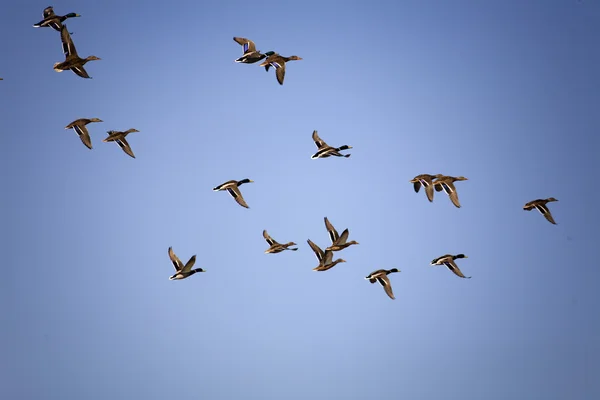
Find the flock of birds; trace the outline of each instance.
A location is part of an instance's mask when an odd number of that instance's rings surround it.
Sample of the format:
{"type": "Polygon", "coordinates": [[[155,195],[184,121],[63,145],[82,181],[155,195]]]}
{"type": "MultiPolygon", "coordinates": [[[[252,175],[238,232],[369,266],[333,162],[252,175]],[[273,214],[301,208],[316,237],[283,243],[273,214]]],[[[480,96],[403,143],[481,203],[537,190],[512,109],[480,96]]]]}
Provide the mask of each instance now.
{"type": "MultiPolygon", "coordinates": [[[[43,12],[44,19],[33,26],[36,27],[49,27],[60,32],[65,61],[55,63],[54,70],[59,71],[70,70],[82,78],[91,78],[83,67],[88,61],[101,59],[95,56],[89,56],[83,59],[79,57],[66,25],[62,23],[67,19],[80,16],[79,14],[71,13],[61,16],[55,14],[52,7],[47,7],[43,12]]],[[[292,60],[303,60],[297,56],[284,57],[272,51],[263,53],[257,50],[253,41],[239,36],[232,39],[243,47],[243,54],[234,62],[249,64],[264,60],[260,65],[268,72],[271,66],[275,71],[278,84],[283,85],[285,74],[285,63],[292,60]]],[[[349,230],[345,229],[340,236],[326,216],[324,222],[332,244],[323,250],[308,238],[307,242],[317,257],[318,264],[313,271],[326,271],[345,260],[339,258],[333,261],[333,253],[359,243],[353,240],[348,242],[349,230]]],[[[457,177],[442,175],[419,174],[410,180],[416,193],[423,185],[428,201],[433,202],[435,192],[444,191],[456,207],[461,207],[454,182],[469,180],[461,176],[457,177]]],[[[197,255],[192,256],[184,266],[170,246],[167,252],[176,272],[168,279],[179,280],[187,278],[198,272],[206,272],[201,268],[193,269],[197,255]]],[[[318,151],[310,157],[313,159],[333,157],[349,158],[351,154],[342,154],[341,151],[352,149],[349,145],[334,147],[323,141],[315,130],[312,135],[318,151]]],[[[239,188],[243,184],[254,182],[249,179],[231,180],[214,187],[213,191],[227,191],[241,207],[249,208],[239,188]]],[[[87,148],[92,149],[92,144],[86,125],[93,122],[104,122],[97,118],[81,118],[70,123],[64,129],[73,129],[87,148]]],[[[395,268],[389,270],[381,269],[374,271],[365,277],[371,283],[378,282],[391,299],[395,299],[388,274],[401,272],[395,268]]],[[[432,260],[430,265],[445,266],[457,276],[463,278],[470,278],[463,274],[456,263],[457,259],[468,258],[463,254],[446,254],[432,260]]],[[[129,133],[140,131],[132,128],[125,131],[108,131],[108,136],[102,142],[116,142],[127,155],[136,158],[126,138],[129,133]]],[[[525,204],[524,210],[530,211],[536,208],[551,224],[556,224],[547,205],[548,202],[559,201],[551,197],[546,199],[536,199],[525,204]]],[[[265,229],[262,234],[269,246],[265,253],[279,253],[286,250],[297,251],[295,242],[280,243],[273,239],[265,229]]]]}

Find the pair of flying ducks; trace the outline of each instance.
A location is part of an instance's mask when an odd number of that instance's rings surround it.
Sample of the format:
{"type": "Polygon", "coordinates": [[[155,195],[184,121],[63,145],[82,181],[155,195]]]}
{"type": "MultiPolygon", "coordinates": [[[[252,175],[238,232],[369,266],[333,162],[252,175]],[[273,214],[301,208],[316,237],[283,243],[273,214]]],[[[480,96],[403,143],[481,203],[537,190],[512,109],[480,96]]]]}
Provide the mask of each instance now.
{"type": "MultiPolygon", "coordinates": [[[[65,129],[73,129],[78,135],[83,144],[90,149],[92,149],[91,139],[86,125],[92,122],[104,122],[98,118],[91,118],[89,119],[83,118],[74,121],[65,127],[65,129]]],[[[136,129],[132,128],[125,131],[108,131],[108,136],[102,142],[116,142],[124,152],[133,158],[136,158],[130,146],[125,137],[130,133],[135,132],[140,132],[136,129]]]]}
{"type": "Polygon", "coordinates": [[[239,37],[235,37],[232,39],[243,47],[243,55],[235,60],[235,62],[240,63],[252,64],[265,59],[265,61],[260,64],[267,72],[271,66],[274,68],[277,80],[281,86],[283,85],[285,76],[286,66],[286,62],[294,60],[302,60],[302,58],[294,55],[289,57],[285,57],[272,51],[262,53],[256,49],[254,42],[246,38],[239,37]]]}

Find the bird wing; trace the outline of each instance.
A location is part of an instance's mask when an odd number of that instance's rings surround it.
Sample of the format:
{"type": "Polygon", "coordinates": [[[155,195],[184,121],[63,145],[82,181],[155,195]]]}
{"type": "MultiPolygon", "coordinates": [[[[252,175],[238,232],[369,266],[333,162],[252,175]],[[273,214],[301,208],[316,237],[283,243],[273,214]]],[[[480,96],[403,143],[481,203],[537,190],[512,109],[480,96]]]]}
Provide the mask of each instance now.
{"type": "Polygon", "coordinates": [[[454,182],[447,181],[440,183],[440,185],[447,194],[448,194],[452,202],[456,207],[460,208],[461,206],[459,202],[459,201],[456,189],[453,183],[454,182]]]}
{"type": "Polygon", "coordinates": [[[324,147],[329,147],[326,142],[322,140],[319,136],[316,129],[315,131],[314,129],[312,136],[312,138],[316,145],[318,149],[320,149],[324,147]]]}
{"type": "Polygon", "coordinates": [[[542,204],[539,204],[534,207],[550,222],[550,223],[555,224],[557,224],[556,223],[553,218],[550,211],[547,206],[542,204]]]}
{"type": "Polygon", "coordinates": [[[70,56],[77,56],[77,52],[73,42],[67,28],[66,24],[63,24],[60,31],[61,33],[61,38],[63,50],[63,52],[67,57],[70,56]]]}
{"type": "Polygon", "coordinates": [[[387,275],[381,275],[376,278],[377,280],[381,285],[384,289],[386,293],[391,299],[395,299],[394,295],[392,290],[391,283],[387,275]]]}
{"type": "Polygon", "coordinates": [[[275,61],[270,64],[275,68],[276,76],[277,80],[280,85],[283,85],[284,81],[285,73],[285,62],[281,61],[275,61]]]}
{"type": "Polygon", "coordinates": [[[79,136],[79,137],[85,146],[86,146],[90,149],[92,149],[91,139],[89,135],[89,133],[85,125],[75,124],[77,125],[73,125],[73,128],[79,136]]]}
{"type": "Polygon", "coordinates": [[[335,244],[338,239],[339,239],[339,235],[335,228],[333,226],[329,221],[327,217],[324,218],[324,219],[326,227],[327,230],[331,240],[332,244],[335,244]]]}
{"type": "Polygon", "coordinates": [[[238,37],[234,37],[233,40],[235,41],[243,47],[244,54],[247,53],[256,51],[255,43],[252,41],[246,38],[238,37]]]}
{"type": "Polygon", "coordinates": [[[453,260],[448,260],[444,262],[444,265],[448,267],[453,273],[462,278],[470,278],[472,277],[468,277],[464,276],[464,275],[456,264],[453,260]]]}
{"type": "Polygon", "coordinates": [[[266,230],[263,230],[263,236],[269,245],[272,246],[279,243],[273,239],[272,238],[267,232],[266,230]]]}
{"type": "Polygon", "coordinates": [[[324,254],[323,250],[309,239],[308,238],[307,242],[315,254],[320,264],[322,264],[323,258],[324,258],[324,254]]]}
{"type": "Polygon", "coordinates": [[[341,245],[345,244],[348,238],[349,234],[349,230],[347,229],[345,229],[342,233],[337,240],[335,244],[340,245],[341,245]]]}
{"type": "Polygon", "coordinates": [[[175,268],[177,272],[178,272],[184,268],[184,266],[180,259],[176,256],[172,249],[172,247],[169,247],[168,251],[169,257],[175,268]]]}
{"type": "Polygon", "coordinates": [[[120,147],[121,147],[124,152],[133,158],[135,158],[135,156],[130,146],[124,136],[115,140],[120,147]]]}
{"type": "Polygon", "coordinates": [[[231,196],[235,199],[238,204],[246,208],[250,208],[249,207],[243,198],[242,194],[237,185],[235,185],[228,187],[227,190],[231,196]]]}
{"type": "Polygon", "coordinates": [[[71,69],[74,73],[83,78],[90,78],[90,77],[87,72],[84,68],[83,66],[73,66],[75,67],[71,67],[71,69]]]}
{"type": "Polygon", "coordinates": [[[195,255],[191,257],[186,264],[181,270],[180,272],[182,273],[186,273],[190,272],[191,269],[195,263],[196,259],[196,255],[195,255]]]}
{"type": "Polygon", "coordinates": [[[415,192],[418,193],[421,187],[421,183],[420,180],[415,180],[413,183],[413,187],[415,192]]]}

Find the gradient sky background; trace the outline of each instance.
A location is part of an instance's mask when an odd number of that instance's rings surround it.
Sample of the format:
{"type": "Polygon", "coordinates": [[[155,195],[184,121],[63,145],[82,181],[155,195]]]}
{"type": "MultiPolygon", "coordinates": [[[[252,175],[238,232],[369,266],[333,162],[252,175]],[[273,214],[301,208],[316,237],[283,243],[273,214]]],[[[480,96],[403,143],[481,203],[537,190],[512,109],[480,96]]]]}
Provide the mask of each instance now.
{"type": "Polygon", "coordinates": [[[76,12],[83,16],[66,21],[80,56],[102,57],[85,65],[92,79],[84,80],[68,70],[57,75],[52,64],[63,60],[59,33],[47,28],[34,29],[47,2],[12,2],[4,7],[0,94],[5,275],[1,282],[2,308],[0,398],[11,399],[591,399],[600,397],[600,332],[599,267],[594,251],[599,241],[594,179],[598,172],[600,2],[591,1],[413,1],[390,2],[264,1],[181,2],[63,1],[52,3],[57,14],[76,12]],[[304,57],[288,64],[284,86],[258,66],[233,63],[243,52],[232,36],[254,39],[259,50],[304,57]],[[326,272],[312,272],[318,262],[305,240],[327,247],[326,215],[340,232],[347,227],[358,244],[336,254],[348,261],[326,272]],[[457,209],[444,194],[429,203],[423,192],[415,194],[409,180],[419,173],[464,175],[470,180],[456,183],[463,208],[457,209]],[[170,245],[185,263],[192,254],[207,272],[182,281],[168,281],[174,270],[166,252],[170,245]],[[353,145],[350,158],[309,159],[316,149],[310,135],[315,128],[329,145],[353,145]],[[396,300],[362,278],[375,269],[395,267],[403,272],[390,276],[396,300]],[[241,188],[250,209],[239,207],[227,193],[210,190],[224,181],[245,178],[256,181],[241,188]],[[448,253],[469,255],[458,264],[470,280],[458,278],[445,268],[428,266],[433,258],[448,253]],[[521,210],[526,201],[552,196],[560,200],[549,205],[558,225],[552,226],[538,213],[521,210]],[[107,130],[139,129],[127,138],[137,158],[129,158],[115,143],[102,143],[107,130]],[[105,120],[88,126],[94,148],[88,151],[67,124],[83,117],[105,120]],[[265,255],[264,228],[279,242],[296,241],[299,251],[265,255]]]}

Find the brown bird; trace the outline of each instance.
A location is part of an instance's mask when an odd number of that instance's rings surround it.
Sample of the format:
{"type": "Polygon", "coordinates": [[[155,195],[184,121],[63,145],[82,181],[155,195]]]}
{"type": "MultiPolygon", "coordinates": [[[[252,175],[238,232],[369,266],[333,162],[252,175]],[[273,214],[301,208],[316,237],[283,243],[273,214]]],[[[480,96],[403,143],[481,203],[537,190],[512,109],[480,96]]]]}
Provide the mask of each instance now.
{"type": "Polygon", "coordinates": [[[325,225],[331,239],[332,245],[327,248],[326,247],[326,251],[338,251],[350,246],[360,244],[354,240],[347,243],[347,241],[349,234],[349,230],[346,228],[340,236],[336,230],[330,222],[326,216],[324,219],[325,225]]]}
{"type": "Polygon", "coordinates": [[[195,263],[196,259],[196,255],[193,255],[185,265],[181,261],[175,254],[170,246],[168,250],[169,257],[177,272],[168,279],[171,280],[179,280],[184,279],[198,272],[206,272],[201,268],[191,269],[195,263]]]}
{"type": "Polygon", "coordinates": [[[523,209],[529,211],[535,208],[552,224],[556,224],[547,205],[548,202],[554,202],[559,200],[552,197],[545,199],[537,199],[529,202],[524,205],[523,209]]]}
{"type": "Polygon", "coordinates": [[[267,242],[270,246],[265,252],[266,253],[277,253],[281,252],[285,250],[289,250],[294,251],[299,250],[296,248],[288,248],[297,244],[293,242],[289,242],[285,244],[281,244],[276,241],[268,234],[266,230],[263,230],[263,236],[267,242]]]}
{"type": "Polygon", "coordinates": [[[347,262],[341,258],[333,261],[333,251],[324,251],[318,246],[309,239],[308,238],[307,242],[315,254],[320,264],[312,270],[317,271],[325,271],[333,267],[337,264],[343,262],[347,262]]]}
{"type": "Polygon", "coordinates": [[[364,278],[372,283],[379,282],[384,289],[386,293],[391,299],[395,299],[390,281],[387,275],[391,273],[400,272],[398,269],[395,268],[388,270],[383,269],[376,270],[364,278]]]}
{"type": "Polygon", "coordinates": [[[452,255],[450,254],[446,254],[431,261],[430,265],[444,265],[450,269],[453,273],[462,278],[466,278],[470,279],[471,277],[464,276],[457,265],[454,260],[461,258],[469,258],[463,254],[452,255]]]}
{"type": "Polygon", "coordinates": [[[275,69],[277,81],[278,81],[280,85],[284,85],[283,84],[285,76],[285,63],[292,60],[302,60],[302,58],[294,55],[289,57],[285,57],[278,54],[279,53],[274,53],[266,58],[266,60],[259,66],[265,66],[263,67],[271,66],[275,69]]]}
{"type": "Polygon", "coordinates": [[[461,176],[457,177],[438,175],[436,174],[437,180],[433,182],[434,187],[437,192],[444,190],[449,196],[452,202],[457,208],[461,207],[459,201],[457,192],[453,182],[457,181],[461,181],[468,180],[467,178],[461,176]]]}
{"type": "Polygon", "coordinates": [[[73,129],[78,135],[84,145],[90,149],[92,149],[91,139],[88,131],[86,125],[92,122],[104,122],[100,119],[96,118],[87,119],[83,118],[74,121],[65,127],[65,129],[73,129]]]}
{"type": "Polygon", "coordinates": [[[434,186],[432,180],[438,177],[443,177],[439,174],[437,175],[421,174],[413,178],[410,182],[413,183],[414,190],[417,194],[422,186],[424,186],[427,197],[430,202],[432,202],[434,197],[434,189],[433,191],[434,186]]]}
{"type": "Polygon", "coordinates": [[[136,158],[130,146],[125,137],[130,133],[135,132],[140,132],[136,129],[132,128],[122,132],[120,131],[109,131],[107,132],[109,136],[104,139],[103,142],[109,142],[113,141],[117,143],[121,148],[124,152],[133,158],[136,158]]]}
{"type": "Polygon", "coordinates": [[[240,186],[245,183],[249,183],[254,182],[248,178],[239,181],[231,180],[226,182],[214,188],[213,187],[213,191],[218,191],[227,190],[230,195],[235,199],[238,204],[245,208],[249,208],[243,197],[239,187],[240,186]]]}
{"type": "Polygon", "coordinates": [[[97,57],[92,55],[84,59],[80,58],[77,53],[76,49],[65,24],[61,29],[61,38],[63,50],[65,57],[65,61],[54,63],[54,71],[61,72],[69,69],[82,78],[91,78],[83,67],[87,62],[93,60],[101,60],[97,57]]]}

